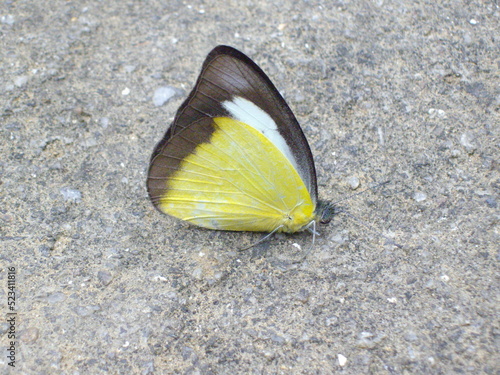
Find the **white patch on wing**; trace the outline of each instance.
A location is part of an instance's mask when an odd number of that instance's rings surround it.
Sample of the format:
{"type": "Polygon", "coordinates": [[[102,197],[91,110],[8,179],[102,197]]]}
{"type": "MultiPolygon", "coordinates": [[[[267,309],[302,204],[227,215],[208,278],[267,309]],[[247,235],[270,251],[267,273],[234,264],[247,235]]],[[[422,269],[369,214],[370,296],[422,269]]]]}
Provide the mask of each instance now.
{"type": "Polygon", "coordinates": [[[300,175],[301,173],[297,166],[296,161],[288,145],[285,140],[279,132],[277,125],[273,119],[263,110],[253,103],[239,96],[235,96],[232,100],[223,101],[222,106],[231,114],[233,118],[254,128],[263,134],[267,138],[285,155],[300,175]]]}

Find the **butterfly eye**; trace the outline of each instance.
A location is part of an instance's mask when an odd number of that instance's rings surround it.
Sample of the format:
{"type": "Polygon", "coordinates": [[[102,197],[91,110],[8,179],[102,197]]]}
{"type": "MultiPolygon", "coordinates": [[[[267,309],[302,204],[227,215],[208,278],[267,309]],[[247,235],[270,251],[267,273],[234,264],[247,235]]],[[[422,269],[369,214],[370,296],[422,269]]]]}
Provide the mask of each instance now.
{"type": "Polygon", "coordinates": [[[322,224],[326,224],[330,223],[330,222],[335,214],[336,214],[334,206],[328,202],[324,202],[320,201],[319,203],[318,201],[318,206],[317,210],[319,214],[319,222],[322,224]]]}

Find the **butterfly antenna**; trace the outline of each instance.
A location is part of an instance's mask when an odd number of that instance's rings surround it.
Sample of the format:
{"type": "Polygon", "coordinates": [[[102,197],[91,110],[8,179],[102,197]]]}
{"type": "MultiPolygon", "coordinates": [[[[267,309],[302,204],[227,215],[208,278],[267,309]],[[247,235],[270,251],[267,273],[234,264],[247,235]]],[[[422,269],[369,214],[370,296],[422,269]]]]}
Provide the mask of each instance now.
{"type": "Polygon", "coordinates": [[[367,191],[375,189],[387,184],[390,183],[390,180],[389,180],[374,185],[366,188],[358,192],[343,198],[337,201],[333,202],[331,202],[331,205],[336,205],[341,202],[352,199],[353,198],[366,192],[367,191]]]}
{"type": "MultiPolygon", "coordinates": [[[[386,236],[369,224],[345,210],[340,210],[335,212],[336,214],[341,213],[345,214],[356,221],[364,226],[374,233],[386,239],[387,243],[395,246],[399,248],[403,248],[403,246],[397,243],[393,240],[386,236]]],[[[331,204],[335,205],[340,202],[351,199],[366,192],[366,191],[375,189],[390,183],[390,179],[386,181],[382,182],[366,188],[356,193],[341,199],[331,204]]]]}
{"type": "Polygon", "coordinates": [[[403,248],[403,245],[397,243],[392,239],[383,234],[372,226],[366,222],[359,218],[344,210],[340,210],[335,213],[342,213],[348,216],[356,221],[361,224],[368,229],[379,236],[383,237],[387,242],[387,244],[393,245],[401,249],[403,248]]]}

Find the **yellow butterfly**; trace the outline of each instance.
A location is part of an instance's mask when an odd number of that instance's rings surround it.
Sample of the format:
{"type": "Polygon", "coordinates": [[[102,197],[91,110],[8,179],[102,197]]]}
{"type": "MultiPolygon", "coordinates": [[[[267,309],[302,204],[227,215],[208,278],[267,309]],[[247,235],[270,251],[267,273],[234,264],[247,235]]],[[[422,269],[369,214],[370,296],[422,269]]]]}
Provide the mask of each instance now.
{"type": "Polygon", "coordinates": [[[310,147],[292,111],[266,74],[248,57],[232,47],[218,46],[209,53],[193,90],[178,110],[174,120],[163,138],[157,145],[152,155],[148,172],[147,187],[150,199],[159,211],[205,228],[219,230],[293,233],[314,227],[316,222],[329,223],[334,213],[333,206],[326,202],[318,201],[316,172],[310,147]]]}

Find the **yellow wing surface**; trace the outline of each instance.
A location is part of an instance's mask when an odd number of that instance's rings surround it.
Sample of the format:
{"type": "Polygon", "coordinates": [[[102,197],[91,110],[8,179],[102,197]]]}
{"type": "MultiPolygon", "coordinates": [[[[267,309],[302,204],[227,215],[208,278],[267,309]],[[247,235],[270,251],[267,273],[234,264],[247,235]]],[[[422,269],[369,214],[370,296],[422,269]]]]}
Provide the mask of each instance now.
{"type": "Polygon", "coordinates": [[[255,231],[270,232],[276,229],[281,232],[294,232],[302,230],[315,219],[315,206],[305,185],[294,167],[283,153],[262,133],[245,123],[226,117],[215,117],[213,125],[215,129],[208,142],[198,144],[191,153],[181,161],[177,170],[166,181],[167,186],[159,200],[159,209],[170,215],[208,229],[239,231],[255,231]]]}

